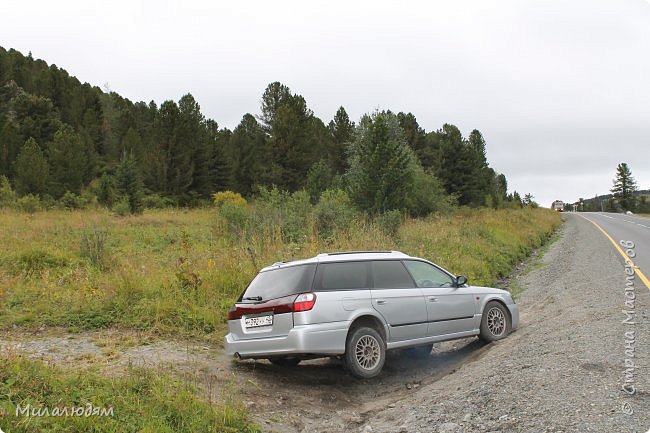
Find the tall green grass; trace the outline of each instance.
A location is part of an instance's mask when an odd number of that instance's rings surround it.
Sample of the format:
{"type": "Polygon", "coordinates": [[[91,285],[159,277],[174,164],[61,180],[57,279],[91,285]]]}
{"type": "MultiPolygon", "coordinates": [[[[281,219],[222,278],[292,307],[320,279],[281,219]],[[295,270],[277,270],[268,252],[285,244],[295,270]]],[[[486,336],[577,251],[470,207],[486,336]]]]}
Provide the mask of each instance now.
{"type": "MultiPolygon", "coordinates": [[[[0,314],[0,327],[21,326],[63,326],[73,329],[124,327],[221,341],[227,309],[261,266],[277,261],[309,257],[324,251],[345,250],[396,249],[432,260],[454,273],[467,275],[471,284],[490,285],[499,277],[508,274],[515,264],[548,238],[560,221],[559,214],[547,210],[526,208],[495,210],[462,210],[449,215],[407,220],[395,231],[394,221],[388,223],[356,216],[340,218],[346,224],[327,225],[327,235],[323,236],[318,219],[291,216],[288,236],[284,226],[259,222],[253,226],[244,224],[235,228],[215,209],[146,211],[142,216],[117,217],[99,210],[49,211],[31,215],[6,209],[0,209],[0,314]]],[[[274,218],[285,218],[281,215],[270,215],[274,218]]]]}
{"type": "Polygon", "coordinates": [[[249,421],[246,411],[242,403],[234,400],[227,389],[222,403],[210,404],[196,396],[196,389],[186,382],[157,370],[131,368],[126,374],[118,377],[110,377],[88,370],[71,372],[50,367],[39,361],[32,361],[14,356],[0,358],[0,412],[5,416],[0,416],[0,427],[11,433],[34,432],[107,433],[149,432],[153,433],[202,432],[259,432],[258,428],[249,421]],[[81,409],[82,416],[70,416],[81,409]]]}

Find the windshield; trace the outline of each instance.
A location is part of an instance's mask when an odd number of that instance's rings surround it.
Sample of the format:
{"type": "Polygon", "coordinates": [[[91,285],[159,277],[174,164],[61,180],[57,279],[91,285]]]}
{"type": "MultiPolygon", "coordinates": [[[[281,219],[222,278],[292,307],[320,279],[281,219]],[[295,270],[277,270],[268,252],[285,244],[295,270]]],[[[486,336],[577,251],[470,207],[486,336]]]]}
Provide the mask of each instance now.
{"type": "Polygon", "coordinates": [[[311,287],[316,267],[315,263],[274,269],[262,272],[257,275],[250,284],[238,302],[256,302],[309,291],[311,287]]]}

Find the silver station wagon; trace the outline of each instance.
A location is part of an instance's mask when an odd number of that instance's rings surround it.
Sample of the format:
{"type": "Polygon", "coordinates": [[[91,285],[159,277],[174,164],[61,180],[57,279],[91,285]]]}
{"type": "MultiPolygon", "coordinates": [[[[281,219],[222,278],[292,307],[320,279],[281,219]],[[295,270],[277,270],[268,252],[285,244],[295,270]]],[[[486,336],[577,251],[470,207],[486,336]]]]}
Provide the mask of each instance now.
{"type": "Polygon", "coordinates": [[[224,339],[227,354],[241,358],[267,358],[274,364],[294,365],[305,359],[333,356],[341,357],[350,373],[358,378],[369,378],[378,375],[385,362],[386,350],[406,348],[423,356],[429,355],[434,342],[476,336],[488,342],[502,339],[518,326],[520,311],[508,291],[492,288],[469,286],[465,276],[455,276],[432,262],[395,251],[325,253],[306,260],[276,263],[261,270],[228,313],[229,332],[224,339]]]}

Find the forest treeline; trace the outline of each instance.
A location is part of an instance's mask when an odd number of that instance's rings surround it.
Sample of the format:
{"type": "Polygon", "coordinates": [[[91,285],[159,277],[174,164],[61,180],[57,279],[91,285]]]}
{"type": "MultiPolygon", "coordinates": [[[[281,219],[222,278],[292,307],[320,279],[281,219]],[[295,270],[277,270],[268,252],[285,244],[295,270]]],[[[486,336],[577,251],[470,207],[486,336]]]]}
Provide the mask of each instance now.
{"type": "Polygon", "coordinates": [[[363,210],[375,212],[398,209],[421,215],[435,209],[435,203],[421,203],[429,200],[444,200],[461,205],[499,207],[522,204],[522,200],[516,192],[508,196],[506,177],[490,168],[486,156],[486,142],[477,129],[464,138],[457,126],[446,124],[436,131],[425,131],[412,113],[374,112],[354,123],[341,106],[328,123],[316,117],[304,98],[279,82],[270,83],[262,94],[260,112],[256,115],[247,113],[233,130],[219,126],[217,122],[204,116],[197,101],[189,92],[178,101],[167,100],[158,106],[155,102],[135,102],[80,81],[55,65],[0,47],[0,175],[19,196],[31,195],[50,201],[72,196],[92,195],[106,205],[130,188],[141,189],[143,194],[175,205],[191,205],[206,201],[217,191],[232,190],[249,198],[263,186],[290,192],[305,189],[316,200],[321,192],[331,188],[345,190],[363,210]]]}

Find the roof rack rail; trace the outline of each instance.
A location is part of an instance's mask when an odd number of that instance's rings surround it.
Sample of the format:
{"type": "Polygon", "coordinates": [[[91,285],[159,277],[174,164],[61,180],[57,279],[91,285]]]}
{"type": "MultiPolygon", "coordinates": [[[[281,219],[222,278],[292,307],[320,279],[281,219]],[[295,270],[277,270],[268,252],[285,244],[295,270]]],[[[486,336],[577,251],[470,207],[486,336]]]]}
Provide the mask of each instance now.
{"type": "Polygon", "coordinates": [[[319,254],[318,256],[333,256],[337,255],[360,254],[374,254],[372,253],[381,254],[386,254],[395,253],[404,255],[405,254],[399,251],[381,250],[369,250],[367,251],[356,251],[336,252],[332,252],[319,254]]]}

